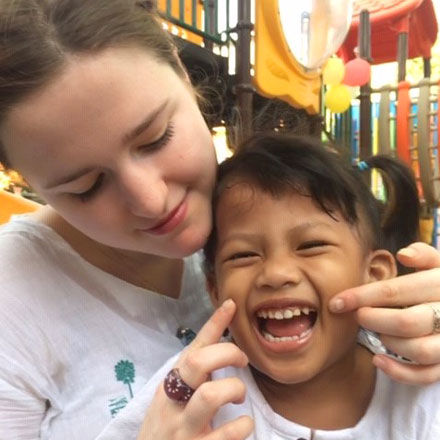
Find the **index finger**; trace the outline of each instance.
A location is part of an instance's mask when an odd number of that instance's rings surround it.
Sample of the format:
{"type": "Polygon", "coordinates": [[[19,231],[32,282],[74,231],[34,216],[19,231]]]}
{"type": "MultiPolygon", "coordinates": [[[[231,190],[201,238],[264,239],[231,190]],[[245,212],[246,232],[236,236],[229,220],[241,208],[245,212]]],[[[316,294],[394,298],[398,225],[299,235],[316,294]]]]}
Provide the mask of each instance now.
{"type": "Polygon", "coordinates": [[[329,305],[330,311],[337,313],[352,311],[364,306],[377,307],[395,307],[408,306],[428,302],[440,301],[440,273],[439,269],[432,269],[406,275],[391,279],[371,283],[345,290],[336,295],[330,300],[329,305]]]}
{"type": "Polygon", "coordinates": [[[189,346],[187,350],[193,350],[219,342],[223,334],[231,322],[236,310],[236,305],[232,299],[227,299],[214,313],[198,333],[196,337],[189,346]]]}
{"type": "Polygon", "coordinates": [[[440,267],[440,252],[435,248],[425,243],[417,242],[413,243],[407,247],[399,250],[396,255],[399,262],[408,267],[414,268],[418,270],[429,269],[440,267]]]}

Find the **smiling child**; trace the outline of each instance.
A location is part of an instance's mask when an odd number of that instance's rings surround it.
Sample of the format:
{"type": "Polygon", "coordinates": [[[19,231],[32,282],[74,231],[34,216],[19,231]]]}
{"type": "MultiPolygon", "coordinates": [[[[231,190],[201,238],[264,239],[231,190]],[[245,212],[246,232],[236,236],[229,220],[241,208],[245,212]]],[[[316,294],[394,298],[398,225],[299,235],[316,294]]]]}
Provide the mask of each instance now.
{"type": "MultiPolygon", "coordinates": [[[[405,166],[388,157],[377,156],[367,160],[368,166],[380,169],[386,186],[387,202],[378,202],[364,182],[361,171],[344,162],[341,157],[310,138],[261,133],[249,140],[238,153],[220,166],[214,201],[214,229],[205,248],[207,281],[212,301],[217,306],[232,298],[238,308],[229,329],[231,340],[248,356],[249,364],[246,368],[229,367],[212,372],[211,380],[219,381],[237,377],[248,389],[244,400],[224,405],[212,419],[213,429],[242,415],[252,417],[255,427],[251,440],[350,440],[438,440],[440,436],[440,386],[436,384],[421,389],[394,382],[373,366],[371,353],[358,342],[359,327],[354,313],[332,314],[328,306],[330,299],[344,289],[397,276],[397,268],[392,252],[417,238],[419,205],[416,186],[411,173],[405,166]]],[[[148,403],[157,384],[177,361],[175,357],[167,363],[146,387],[144,405],[148,403]]]]}
{"type": "Polygon", "coordinates": [[[237,155],[221,166],[215,201],[215,229],[205,249],[211,297],[217,306],[232,297],[238,308],[230,329],[232,340],[249,356],[249,370],[231,368],[214,373],[213,379],[238,375],[248,387],[247,401],[237,407],[230,404],[222,408],[215,418],[214,425],[221,424],[240,413],[252,415],[255,423],[255,439],[399,439],[440,439],[440,418],[437,385],[420,390],[392,382],[375,369],[371,361],[373,355],[357,343],[358,325],[353,313],[337,316],[329,312],[328,303],[333,296],[344,289],[396,276],[396,262],[388,250],[390,237],[383,233],[391,223],[398,226],[409,235],[418,233],[418,204],[416,187],[410,173],[403,165],[384,156],[370,159],[372,165],[382,168],[388,195],[386,206],[377,201],[364,183],[360,172],[343,162],[340,157],[310,140],[282,135],[259,135],[250,140],[237,155]]]}

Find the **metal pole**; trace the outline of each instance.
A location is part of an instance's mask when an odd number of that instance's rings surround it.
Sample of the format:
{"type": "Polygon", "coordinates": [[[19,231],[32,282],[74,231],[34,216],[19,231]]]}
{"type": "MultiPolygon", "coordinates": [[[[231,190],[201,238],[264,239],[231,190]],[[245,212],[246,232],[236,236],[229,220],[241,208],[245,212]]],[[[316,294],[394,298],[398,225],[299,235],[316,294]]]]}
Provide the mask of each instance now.
{"type": "Polygon", "coordinates": [[[408,32],[402,32],[398,34],[398,82],[404,81],[406,77],[406,62],[408,55],[408,32]]]}
{"type": "Polygon", "coordinates": [[[250,60],[251,32],[253,25],[251,22],[251,4],[250,0],[239,0],[238,5],[237,41],[236,50],[236,76],[237,80],[235,88],[240,127],[238,127],[238,142],[248,137],[252,132],[252,106],[254,89],[251,83],[251,65],[250,60]]]}
{"type": "Polygon", "coordinates": [[[424,78],[430,78],[431,76],[431,57],[424,57],[423,60],[423,66],[424,74],[424,78]]]}
{"type": "MultiPolygon", "coordinates": [[[[371,93],[370,84],[366,84],[360,88],[360,116],[359,139],[360,143],[359,154],[361,160],[367,158],[372,155],[372,149],[371,104],[371,93]]],[[[362,10],[360,14],[359,33],[358,37],[359,45],[359,57],[371,61],[371,36],[370,19],[368,10],[362,10]]]]}
{"type": "MultiPolygon", "coordinates": [[[[218,12],[216,7],[215,0],[208,0],[204,2],[205,6],[205,32],[212,36],[216,35],[217,31],[216,28],[216,15],[218,12]]],[[[213,43],[211,39],[205,38],[204,40],[205,48],[210,49],[208,50],[213,50],[213,43]]]]}

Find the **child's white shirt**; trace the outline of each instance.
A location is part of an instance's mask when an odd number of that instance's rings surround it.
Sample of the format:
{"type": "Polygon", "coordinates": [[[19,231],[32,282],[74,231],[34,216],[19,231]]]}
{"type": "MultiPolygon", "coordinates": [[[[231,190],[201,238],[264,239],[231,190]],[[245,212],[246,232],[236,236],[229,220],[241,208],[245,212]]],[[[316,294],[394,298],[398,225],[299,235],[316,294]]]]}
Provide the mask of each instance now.
{"type": "MultiPolygon", "coordinates": [[[[440,383],[422,387],[406,385],[395,382],[378,369],[374,394],[366,413],[355,427],[333,431],[315,430],[299,425],[284,418],[271,409],[255,382],[249,368],[240,369],[232,367],[214,371],[212,377],[213,381],[228,377],[238,377],[245,383],[247,390],[246,400],[240,405],[228,404],[221,408],[214,418],[213,427],[218,427],[242,415],[251,416],[255,423],[255,432],[246,440],[440,440],[440,383]]],[[[96,440],[136,440],[146,409],[150,403],[157,387],[178,359],[175,355],[154,376],[151,380],[96,440]]]]}

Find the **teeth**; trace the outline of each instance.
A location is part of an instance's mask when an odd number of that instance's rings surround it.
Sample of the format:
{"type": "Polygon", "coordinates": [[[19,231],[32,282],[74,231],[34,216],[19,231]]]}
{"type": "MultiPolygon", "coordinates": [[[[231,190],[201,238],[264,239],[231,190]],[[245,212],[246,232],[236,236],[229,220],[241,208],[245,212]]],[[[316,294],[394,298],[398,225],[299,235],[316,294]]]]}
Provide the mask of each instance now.
{"type": "Polygon", "coordinates": [[[291,319],[294,315],[292,310],[288,309],[287,308],[284,312],[283,317],[286,319],[291,319]]]}
{"type": "Polygon", "coordinates": [[[306,330],[299,335],[299,339],[301,339],[305,337],[312,332],[312,329],[310,328],[306,330]]]}
{"type": "MultiPolygon", "coordinates": [[[[270,333],[264,332],[263,334],[265,338],[266,339],[270,341],[270,342],[274,342],[275,341],[275,337],[273,337],[270,333]]],[[[277,339],[279,339],[278,337],[277,339]]]]}
{"type": "Polygon", "coordinates": [[[284,309],[280,309],[260,310],[257,314],[258,317],[266,319],[274,319],[278,320],[287,319],[291,319],[292,317],[299,316],[302,314],[307,315],[314,310],[307,307],[292,307],[284,309]]]}
{"type": "Polygon", "coordinates": [[[275,314],[275,319],[280,320],[284,319],[284,313],[281,311],[276,311],[275,314]]]}
{"type": "Polygon", "coordinates": [[[273,336],[273,335],[265,331],[263,331],[263,335],[265,339],[271,342],[279,342],[296,341],[304,338],[310,334],[312,330],[313,329],[309,329],[298,335],[279,337],[273,336]]]}

